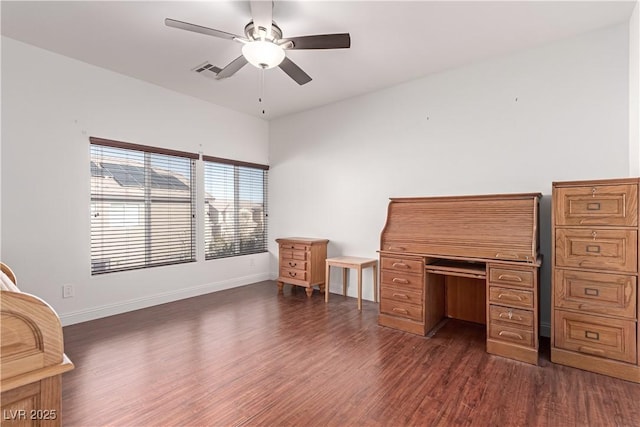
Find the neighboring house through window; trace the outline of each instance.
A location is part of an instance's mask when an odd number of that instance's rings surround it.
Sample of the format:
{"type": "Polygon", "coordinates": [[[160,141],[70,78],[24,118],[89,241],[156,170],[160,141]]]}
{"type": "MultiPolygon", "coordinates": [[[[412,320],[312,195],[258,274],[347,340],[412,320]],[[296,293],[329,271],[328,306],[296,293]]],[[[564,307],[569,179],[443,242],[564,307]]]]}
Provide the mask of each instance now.
{"type": "Polygon", "coordinates": [[[195,214],[196,210],[195,161],[200,155],[91,137],[90,141],[91,173],[91,273],[98,274],[195,261],[195,214]]]}
{"type": "Polygon", "coordinates": [[[205,207],[205,259],[222,258],[263,252],[267,252],[267,186],[268,166],[207,156],[203,156],[204,163],[205,207]]]}

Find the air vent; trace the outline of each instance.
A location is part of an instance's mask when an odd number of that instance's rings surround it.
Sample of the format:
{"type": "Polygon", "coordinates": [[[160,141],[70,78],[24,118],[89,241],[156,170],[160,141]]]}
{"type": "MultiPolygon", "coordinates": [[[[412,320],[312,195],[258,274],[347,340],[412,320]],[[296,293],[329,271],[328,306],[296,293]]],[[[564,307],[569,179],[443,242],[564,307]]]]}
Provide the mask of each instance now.
{"type": "Polygon", "coordinates": [[[207,77],[215,79],[217,75],[221,70],[222,69],[218,67],[213,65],[208,62],[203,63],[191,70],[195,72],[207,77]]]}

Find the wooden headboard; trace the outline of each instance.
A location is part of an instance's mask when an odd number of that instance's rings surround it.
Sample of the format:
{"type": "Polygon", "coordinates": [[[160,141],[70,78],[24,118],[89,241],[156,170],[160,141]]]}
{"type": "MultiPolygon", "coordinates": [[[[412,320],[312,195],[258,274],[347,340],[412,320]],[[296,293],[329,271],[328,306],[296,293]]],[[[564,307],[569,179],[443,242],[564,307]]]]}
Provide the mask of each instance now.
{"type": "Polygon", "coordinates": [[[6,275],[8,279],[12,281],[14,285],[17,285],[17,281],[16,277],[14,273],[9,266],[1,262],[0,263],[0,272],[5,274],[6,275]]]}
{"type": "MultiPolygon", "coordinates": [[[[18,425],[61,426],[61,374],[72,369],[73,365],[64,353],[62,327],[58,315],[47,303],[35,296],[26,293],[0,290],[0,381],[2,426],[18,425]]],[[[4,264],[0,263],[1,271],[10,277],[5,271],[11,271],[4,264]]],[[[11,281],[16,282],[14,273],[11,281]]]]}

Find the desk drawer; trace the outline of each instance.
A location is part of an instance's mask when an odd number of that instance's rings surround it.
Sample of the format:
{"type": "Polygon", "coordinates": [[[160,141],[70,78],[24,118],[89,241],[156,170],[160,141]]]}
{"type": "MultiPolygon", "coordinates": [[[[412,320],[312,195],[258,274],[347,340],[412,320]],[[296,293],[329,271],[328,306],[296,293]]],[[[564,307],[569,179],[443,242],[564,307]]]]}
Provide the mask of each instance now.
{"type": "Polygon", "coordinates": [[[281,265],[284,268],[298,270],[306,270],[307,268],[307,262],[291,258],[292,259],[283,259],[281,265]]]}
{"type": "Polygon", "coordinates": [[[284,260],[290,260],[290,259],[303,261],[307,260],[307,252],[305,251],[286,249],[285,250],[281,249],[280,252],[280,257],[284,260]]]}
{"type": "Polygon", "coordinates": [[[532,311],[522,310],[512,308],[493,305],[490,305],[490,320],[491,324],[497,324],[501,323],[506,324],[515,325],[527,328],[532,328],[534,323],[534,315],[532,311]]]}
{"type": "Polygon", "coordinates": [[[532,329],[522,328],[491,323],[489,327],[489,337],[493,339],[518,344],[529,347],[534,346],[534,335],[532,329]]]}
{"type": "Polygon", "coordinates": [[[282,268],[280,270],[280,277],[286,279],[293,279],[301,281],[306,281],[307,279],[307,272],[305,271],[282,268]]]}
{"type": "Polygon", "coordinates": [[[387,285],[388,286],[405,289],[409,289],[422,292],[423,288],[423,283],[424,279],[422,275],[418,276],[419,275],[408,274],[400,272],[388,271],[381,271],[381,282],[383,286],[387,285]]]}
{"type": "Polygon", "coordinates": [[[633,273],[637,271],[637,230],[611,229],[560,229],[556,229],[556,266],[564,267],[603,269],[633,273]]]}
{"type": "Polygon", "coordinates": [[[381,298],[380,307],[380,312],[391,315],[419,321],[423,321],[423,309],[422,305],[417,305],[393,300],[385,298],[381,298]]]}
{"type": "Polygon", "coordinates": [[[419,305],[423,305],[423,293],[421,292],[405,289],[396,288],[382,285],[381,290],[381,299],[386,299],[395,301],[403,303],[404,302],[419,305]]]}
{"type": "Polygon", "coordinates": [[[591,313],[625,317],[631,319],[636,319],[637,295],[637,288],[636,277],[631,275],[609,274],[591,272],[556,269],[554,276],[554,303],[555,307],[591,313]]]}
{"type": "Polygon", "coordinates": [[[560,226],[571,225],[603,225],[638,226],[638,187],[634,184],[629,185],[602,185],[575,187],[560,187],[555,189],[555,223],[560,226]]]}
{"type": "Polygon", "coordinates": [[[408,273],[418,274],[422,275],[424,272],[424,264],[422,260],[403,258],[381,257],[381,266],[382,270],[390,270],[408,273]]]}
{"type": "Polygon", "coordinates": [[[534,295],[532,291],[519,290],[499,287],[491,286],[489,288],[489,298],[490,302],[502,305],[529,308],[533,308],[534,304],[534,295]]]}
{"type": "Polygon", "coordinates": [[[636,322],[631,320],[614,319],[591,315],[586,315],[559,310],[555,310],[554,327],[555,346],[561,348],[586,354],[604,357],[630,363],[636,363],[636,322]]]}
{"type": "Polygon", "coordinates": [[[489,273],[489,279],[491,283],[499,285],[514,286],[532,288],[534,283],[534,275],[531,269],[524,270],[509,268],[490,266],[489,273]]]}

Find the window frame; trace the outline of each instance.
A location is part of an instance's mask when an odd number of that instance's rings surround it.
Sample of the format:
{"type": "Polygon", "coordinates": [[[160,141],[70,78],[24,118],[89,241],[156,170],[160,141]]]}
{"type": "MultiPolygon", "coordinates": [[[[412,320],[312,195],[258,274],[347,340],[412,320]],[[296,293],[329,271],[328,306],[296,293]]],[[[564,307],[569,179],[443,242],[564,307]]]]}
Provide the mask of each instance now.
{"type": "MultiPolygon", "coordinates": [[[[228,252],[224,254],[214,254],[210,248],[210,244],[207,240],[206,230],[209,225],[205,223],[205,260],[221,259],[268,252],[268,174],[269,166],[261,164],[203,155],[203,177],[205,196],[205,211],[208,203],[206,195],[208,181],[207,167],[207,163],[226,165],[233,167],[233,195],[233,212],[234,210],[232,249],[228,252]],[[262,239],[261,246],[258,250],[241,250],[242,239],[239,237],[242,229],[239,224],[240,202],[239,193],[240,173],[238,168],[252,169],[263,172],[262,179],[262,231],[263,235],[262,239]]],[[[204,218],[206,222],[210,216],[207,211],[204,218]]],[[[220,216],[225,216],[224,220],[226,221],[227,212],[223,212],[220,216]]]]}
{"type": "MultiPolygon", "coordinates": [[[[93,170],[90,176],[90,203],[92,218],[90,227],[91,233],[91,248],[90,255],[92,276],[116,272],[136,270],[161,266],[179,264],[197,261],[197,191],[198,181],[196,161],[200,158],[199,154],[95,137],[89,137],[90,163],[94,162],[93,146],[129,150],[143,154],[144,164],[145,185],[141,187],[145,193],[144,200],[129,199],[125,189],[121,195],[122,200],[118,200],[118,194],[105,196],[94,191],[93,176],[93,170]],[[168,245],[163,244],[154,250],[151,244],[159,242],[154,240],[152,232],[153,219],[151,214],[154,203],[157,208],[160,197],[151,195],[153,187],[151,178],[155,172],[151,164],[151,158],[153,154],[187,159],[189,163],[189,182],[187,187],[189,201],[178,201],[178,203],[188,203],[190,215],[188,228],[190,228],[186,252],[190,255],[185,258],[171,258],[173,254],[166,256],[158,256],[159,250],[175,250],[176,246],[173,242],[168,245]],[[94,256],[94,253],[104,253],[103,247],[94,242],[94,232],[98,235],[104,232],[105,227],[111,226],[119,229],[130,228],[127,219],[123,217],[121,225],[94,225],[94,206],[107,204],[108,203],[122,204],[125,213],[127,203],[142,204],[142,208],[138,208],[138,223],[136,227],[142,226],[144,230],[144,251],[138,249],[127,252],[126,248],[123,257],[140,256],[143,251],[144,259],[138,263],[119,267],[111,267],[110,261],[103,257],[94,256]],[[144,215],[140,213],[141,209],[145,211],[144,215]]],[[[128,239],[127,234],[118,237],[117,243],[127,247],[122,241],[128,239]]],[[[167,187],[160,187],[166,191],[176,190],[168,184],[171,180],[167,179],[167,187]]],[[[176,237],[169,231],[170,238],[176,237]]],[[[111,221],[108,217],[107,222],[111,221]]]]}

